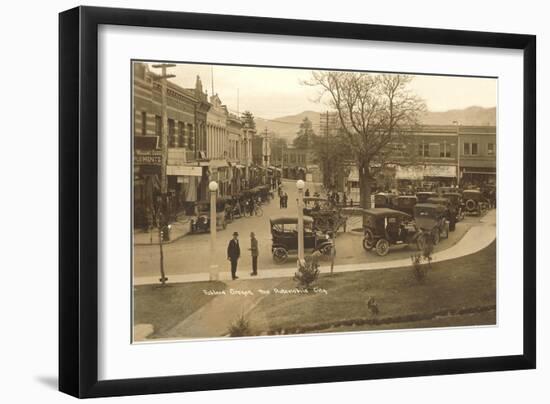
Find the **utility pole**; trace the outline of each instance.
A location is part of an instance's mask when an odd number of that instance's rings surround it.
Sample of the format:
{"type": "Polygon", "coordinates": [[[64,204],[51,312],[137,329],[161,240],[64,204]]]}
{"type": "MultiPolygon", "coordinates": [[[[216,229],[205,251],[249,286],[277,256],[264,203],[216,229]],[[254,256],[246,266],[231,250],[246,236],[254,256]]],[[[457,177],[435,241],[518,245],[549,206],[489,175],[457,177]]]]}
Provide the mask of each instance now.
{"type": "Polygon", "coordinates": [[[456,127],[457,148],[457,165],[456,170],[457,168],[456,179],[456,183],[458,189],[460,186],[460,155],[461,151],[460,144],[460,123],[457,121],[453,121],[453,123],[456,127]]]}
{"type": "Polygon", "coordinates": [[[167,280],[164,269],[164,260],[163,247],[164,231],[169,232],[170,229],[168,225],[167,176],[168,132],[167,103],[167,79],[175,77],[175,75],[167,75],[167,68],[177,66],[174,64],[157,64],[152,66],[154,68],[162,68],[162,73],[159,77],[161,86],[162,118],[161,143],[161,200],[159,204],[159,212],[157,216],[159,219],[158,227],[159,233],[160,269],[161,274],[160,281],[164,287],[167,280]]]}
{"type": "MultiPolygon", "coordinates": [[[[325,148],[325,172],[328,177],[329,167],[329,157],[328,153],[329,141],[329,112],[327,109],[326,114],[326,138],[325,143],[326,141],[325,148]]],[[[327,186],[330,185],[328,180],[330,180],[327,178],[325,183],[327,186]]]]}
{"type": "Polygon", "coordinates": [[[167,89],[167,79],[175,77],[173,74],[167,74],[167,68],[173,67],[177,66],[174,64],[158,64],[151,66],[154,68],[162,68],[162,73],[159,77],[161,85],[161,108],[162,118],[161,143],[161,193],[165,199],[167,192],[167,173],[166,175],[167,167],[168,141],[167,96],[166,97],[167,89]]]}
{"type": "Polygon", "coordinates": [[[268,178],[267,172],[268,162],[268,131],[267,126],[264,131],[263,144],[262,143],[263,155],[263,161],[265,169],[264,184],[264,185],[268,183],[267,177],[268,178]]]}

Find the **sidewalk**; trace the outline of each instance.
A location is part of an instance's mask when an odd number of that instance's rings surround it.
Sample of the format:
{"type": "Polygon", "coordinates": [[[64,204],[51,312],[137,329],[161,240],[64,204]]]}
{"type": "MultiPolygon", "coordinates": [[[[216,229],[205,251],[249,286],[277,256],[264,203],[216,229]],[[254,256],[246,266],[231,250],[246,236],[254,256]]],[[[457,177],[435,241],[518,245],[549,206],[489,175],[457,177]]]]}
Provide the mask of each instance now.
{"type": "MultiPolygon", "coordinates": [[[[181,215],[176,222],[170,223],[171,228],[170,233],[170,241],[164,241],[163,244],[168,244],[178,240],[187,235],[190,231],[190,220],[188,216],[181,215]]],[[[159,245],[159,233],[158,228],[154,228],[150,231],[138,230],[134,229],[133,234],[134,242],[134,246],[153,245],[159,245]]]]}
{"type": "MultiPolygon", "coordinates": [[[[490,245],[496,239],[496,210],[491,210],[481,219],[479,225],[476,225],[469,229],[459,242],[445,250],[434,253],[432,263],[440,262],[457,258],[475,253],[490,245]]],[[[232,281],[229,270],[218,273],[218,280],[227,281],[233,284],[250,279],[290,278],[294,276],[296,268],[293,267],[289,268],[277,268],[261,270],[257,276],[253,278],[248,275],[246,270],[238,273],[240,280],[232,281]]],[[[411,262],[409,256],[405,259],[389,260],[388,261],[345,265],[335,265],[334,272],[366,271],[393,268],[399,268],[403,267],[410,268],[411,262]]],[[[169,276],[169,283],[179,283],[205,281],[211,280],[208,272],[190,274],[169,276]]],[[[151,276],[149,277],[136,277],[134,280],[134,286],[153,284],[158,284],[158,276],[151,276]]],[[[330,263],[321,263],[320,273],[330,273],[330,263]]]]}

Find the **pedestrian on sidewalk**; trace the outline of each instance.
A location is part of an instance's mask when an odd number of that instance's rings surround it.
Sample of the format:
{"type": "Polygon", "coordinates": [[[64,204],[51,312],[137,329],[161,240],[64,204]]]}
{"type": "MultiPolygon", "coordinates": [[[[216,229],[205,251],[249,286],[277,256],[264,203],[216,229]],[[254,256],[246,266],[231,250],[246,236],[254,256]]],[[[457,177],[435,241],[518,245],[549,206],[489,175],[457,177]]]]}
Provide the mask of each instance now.
{"type": "Polygon", "coordinates": [[[239,235],[238,232],[233,232],[233,238],[229,242],[227,250],[227,258],[231,263],[231,271],[232,279],[235,280],[239,278],[236,274],[238,261],[240,257],[240,248],[238,238],[239,235]]]}
{"type": "Polygon", "coordinates": [[[251,231],[250,235],[251,241],[251,248],[248,249],[251,251],[252,261],[252,271],[251,276],[256,276],[257,274],[257,264],[259,252],[258,244],[258,240],[255,237],[255,233],[251,231]]]}

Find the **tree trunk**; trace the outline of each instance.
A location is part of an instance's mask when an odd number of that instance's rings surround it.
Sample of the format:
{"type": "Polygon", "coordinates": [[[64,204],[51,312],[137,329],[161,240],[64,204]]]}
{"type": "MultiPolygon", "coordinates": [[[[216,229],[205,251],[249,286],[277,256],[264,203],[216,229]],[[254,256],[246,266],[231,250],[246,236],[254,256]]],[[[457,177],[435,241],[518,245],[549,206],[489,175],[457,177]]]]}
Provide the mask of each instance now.
{"type": "Polygon", "coordinates": [[[359,166],[359,175],[360,197],[360,206],[365,209],[371,208],[371,189],[370,176],[368,164],[363,164],[359,166]]]}

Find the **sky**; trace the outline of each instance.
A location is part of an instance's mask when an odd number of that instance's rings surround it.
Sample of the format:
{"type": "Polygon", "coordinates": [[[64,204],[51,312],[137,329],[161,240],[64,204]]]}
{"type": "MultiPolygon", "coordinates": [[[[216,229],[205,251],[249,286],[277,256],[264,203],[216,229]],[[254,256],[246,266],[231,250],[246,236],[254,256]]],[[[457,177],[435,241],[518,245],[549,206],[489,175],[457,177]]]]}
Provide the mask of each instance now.
{"type": "MultiPolygon", "coordinates": [[[[311,78],[311,70],[303,69],[292,69],[192,64],[177,64],[177,66],[169,69],[169,73],[177,76],[170,80],[186,88],[194,87],[197,74],[201,77],[203,88],[211,96],[213,84],[214,91],[231,112],[235,113],[250,110],[255,116],[270,119],[297,114],[304,111],[325,111],[327,107],[326,100],[317,101],[319,89],[301,84],[311,78]]],[[[452,109],[462,109],[470,106],[495,107],[497,100],[497,79],[483,78],[415,75],[410,87],[426,102],[429,111],[444,111],[452,109]]],[[[160,69],[151,68],[152,71],[160,73],[160,69]]]]}

